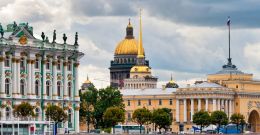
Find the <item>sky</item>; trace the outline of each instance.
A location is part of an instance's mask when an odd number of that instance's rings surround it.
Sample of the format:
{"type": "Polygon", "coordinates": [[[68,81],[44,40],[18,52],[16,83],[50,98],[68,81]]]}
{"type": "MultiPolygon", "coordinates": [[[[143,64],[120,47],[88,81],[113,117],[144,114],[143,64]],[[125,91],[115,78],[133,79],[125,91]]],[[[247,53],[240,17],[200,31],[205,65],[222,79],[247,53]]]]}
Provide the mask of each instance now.
{"type": "Polygon", "coordinates": [[[207,74],[211,74],[221,70],[222,65],[227,64],[228,50],[228,28],[226,24],[227,16],[231,16],[231,53],[232,61],[238,68],[244,72],[254,74],[255,79],[260,79],[260,38],[260,2],[256,0],[171,0],[0,0],[0,22],[4,26],[15,21],[18,23],[27,22],[34,27],[34,31],[35,37],[40,37],[41,31],[51,39],[53,30],[56,29],[57,33],[57,41],[62,43],[62,34],[66,33],[68,38],[67,42],[73,44],[75,32],[79,32],[79,50],[86,54],[80,61],[80,67],[79,86],[89,76],[90,80],[99,88],[109,86],[109,70],[110,62],[114,56],[114,50],[119,42],[124,39],[126,26],[130,17],[134,28],[134,36],[138,39],[138,29],[139,9],[142,8],[143,38],[143,44],[145,49],[146,59],[148,59],[152,68],[152,75],[159,77],[158,87],[170,80],[171,73],[176,82],[182,85],[198,80],[206,80],[207,74]]]}

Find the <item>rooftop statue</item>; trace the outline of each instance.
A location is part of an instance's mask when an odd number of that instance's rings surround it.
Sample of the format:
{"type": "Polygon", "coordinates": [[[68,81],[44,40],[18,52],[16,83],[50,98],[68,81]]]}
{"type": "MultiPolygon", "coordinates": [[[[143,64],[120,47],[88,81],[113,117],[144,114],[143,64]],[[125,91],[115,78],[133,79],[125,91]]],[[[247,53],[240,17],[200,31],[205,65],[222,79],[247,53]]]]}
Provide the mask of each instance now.
{"type": "Polygon", "coordinates": [[[75,45],[78,45],[78,32],[76,32],[75,37],[75,45]]]}
{"type": "Polygon", "coordinates": [[[56,37],[56,30],[54,30],[53,35],[53,39],[52,43],[55,43],[56,37]]]}
{"type": "Polygon", "coordinates": [[[14,20],[13,29],[14,32],[17,28],[17,24],[14,20]]]}
{"type": "Polygon", "coordinates": [[[66,44],[66,42],[67,38],[65,32],[63,35],[64,44],[66,44]]]}
{"type": "Polygon", "coordinates": [[[1,38],[3,38],[4,32],[3,28],[0,22],[0,30],[1,38]]]}
{"type": "Polygon", "coordinates": [[[43,31],[41,35],[43,42],[45,39],[45,35],[43,31]]]}

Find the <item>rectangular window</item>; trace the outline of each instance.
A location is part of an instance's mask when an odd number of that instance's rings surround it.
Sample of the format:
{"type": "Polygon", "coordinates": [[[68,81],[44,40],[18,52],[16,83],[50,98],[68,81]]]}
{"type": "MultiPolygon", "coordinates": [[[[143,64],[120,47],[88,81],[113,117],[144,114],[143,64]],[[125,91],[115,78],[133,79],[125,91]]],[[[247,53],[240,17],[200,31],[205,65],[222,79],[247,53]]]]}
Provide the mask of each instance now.
{"type": "Polygon", "coordinates": [[[150,98],[148,101],[148,105],[152,105],[151,100],[150,98]]]}
{"type": "Polygon", "coordinates": [[[128,121],[132,120],[131,119],[131,113],[128,113],[128,121]]]}
{"type": "Polygon", "coordinates": [[[138,106],[141,106],[141,100],[138,100],[138,106]]]}
{"type": "Polygon", "coordinates": [[[50,68],[50,62],[51,61],[47,60],[46,65],[46,69],[49,70],[50,68]]]}
{"type": "Polygon", "coordinates": [[[61,70],[61,63],[62,62],[58,61],[57,66],[57,70],[61,70]]]}
{"type": "Polygon", "coordinates": [[[39,63],[39,59],[36,59],[35,62],[35,69],[39,69],[40,64],[39,63]]]}
{"type": "Polygon", "coordinates": [[[131,104],[130,100],[128,100],[128,106],[132,105],[131,104]]]}
{"type": "Polygon", "coordinates": [[[173,103],[171,98],[169,101],[169,105],[172,105],[173,103]]]}
{"type": "Polygon", "coordinates": [[[71,64],[72,63],[68,62],[68,71],[71,71],[71,64]]]}
{"type": "Polygon", "coordinates": [[[162,101],[163,100],[159,99],[159,105],[162,105],[162,101]]]}
{"type": "Polygon", "coordinates": [[[10,67],[10,58],[8,57],[6,57],[5,61],[4,65],[5,63],[5,67],[10,67]]]}

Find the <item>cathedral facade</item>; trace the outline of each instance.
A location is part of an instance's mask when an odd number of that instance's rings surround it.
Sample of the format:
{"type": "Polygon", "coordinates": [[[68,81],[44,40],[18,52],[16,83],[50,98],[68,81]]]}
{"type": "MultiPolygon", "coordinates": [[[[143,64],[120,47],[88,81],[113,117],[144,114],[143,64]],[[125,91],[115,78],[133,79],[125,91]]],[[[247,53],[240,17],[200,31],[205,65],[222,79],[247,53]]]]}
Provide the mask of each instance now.
{"type": "MultiPolygon", "coordinates": [[[[42,40],[35,38],[33,34],[33,28],[25,23],[17,24],[14,22],[13,24],[9,24],[6,29],[0,26],[1,31],[0,46],[0,75],[1,73],[0,79],[1,83],[0,92],[1,118],[1,129],[5,128],[4,124],[8,123],[13,124],[17,123],[17,118],[14,117],[12,111],[15,106],[23,102],[29,102],[35,109],[36,119],[30,120],[29,125],[37,125],[33,127],[42,132],[48,130],[48,124],[46,124],[45,110],[48,105],[53,104],[57,105],[64,109],[68,116],[68,121],[58,126],[62,129],[66,128],[73,132],[79,132],[79,104],[80,100],[79,96],[78,79],[78,74],[79,60],[84,54],[78,51],[78,34],[75,35],[75,44],[66,44],[67,37],[63,33],[63,39],[64,43],[56,43],[56,32],[54,29],[53,40],[49,41],[48,37],[43,33],[41,34],[42,40]]],[[[14,128],[13,130],[18,130],[14,128]]]]}

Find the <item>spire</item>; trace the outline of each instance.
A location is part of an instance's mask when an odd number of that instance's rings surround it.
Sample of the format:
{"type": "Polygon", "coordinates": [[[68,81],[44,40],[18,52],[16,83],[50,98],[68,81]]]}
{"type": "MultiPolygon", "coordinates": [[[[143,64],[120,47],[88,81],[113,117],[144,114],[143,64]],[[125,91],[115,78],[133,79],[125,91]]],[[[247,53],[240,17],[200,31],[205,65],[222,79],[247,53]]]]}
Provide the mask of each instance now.
{"type": "Polygon", "coordinates": [[[140,9],[140,22],[139,26],[140,24],[139,29],[139,38],[138,49],[138,53],[137,58],[144,58],[143,50],[142,39],[142,26],[141,13],[142,9],[140,9]]]}
{"type": "Polygon", "coordinates": [[[228,16],[227,24],[229,32],[229,51],[228,64],[232,65],[232,60],[231,62],[232,59],[230,55],[231,55],[230,50],[231,50],[230,45],[230,25],[231,23],[230,16],[228,16]]]}
{"type": "Polygon", "coordinates": [[[171,75],[171,81],[173,81],[172,74],[171,75]]]}

